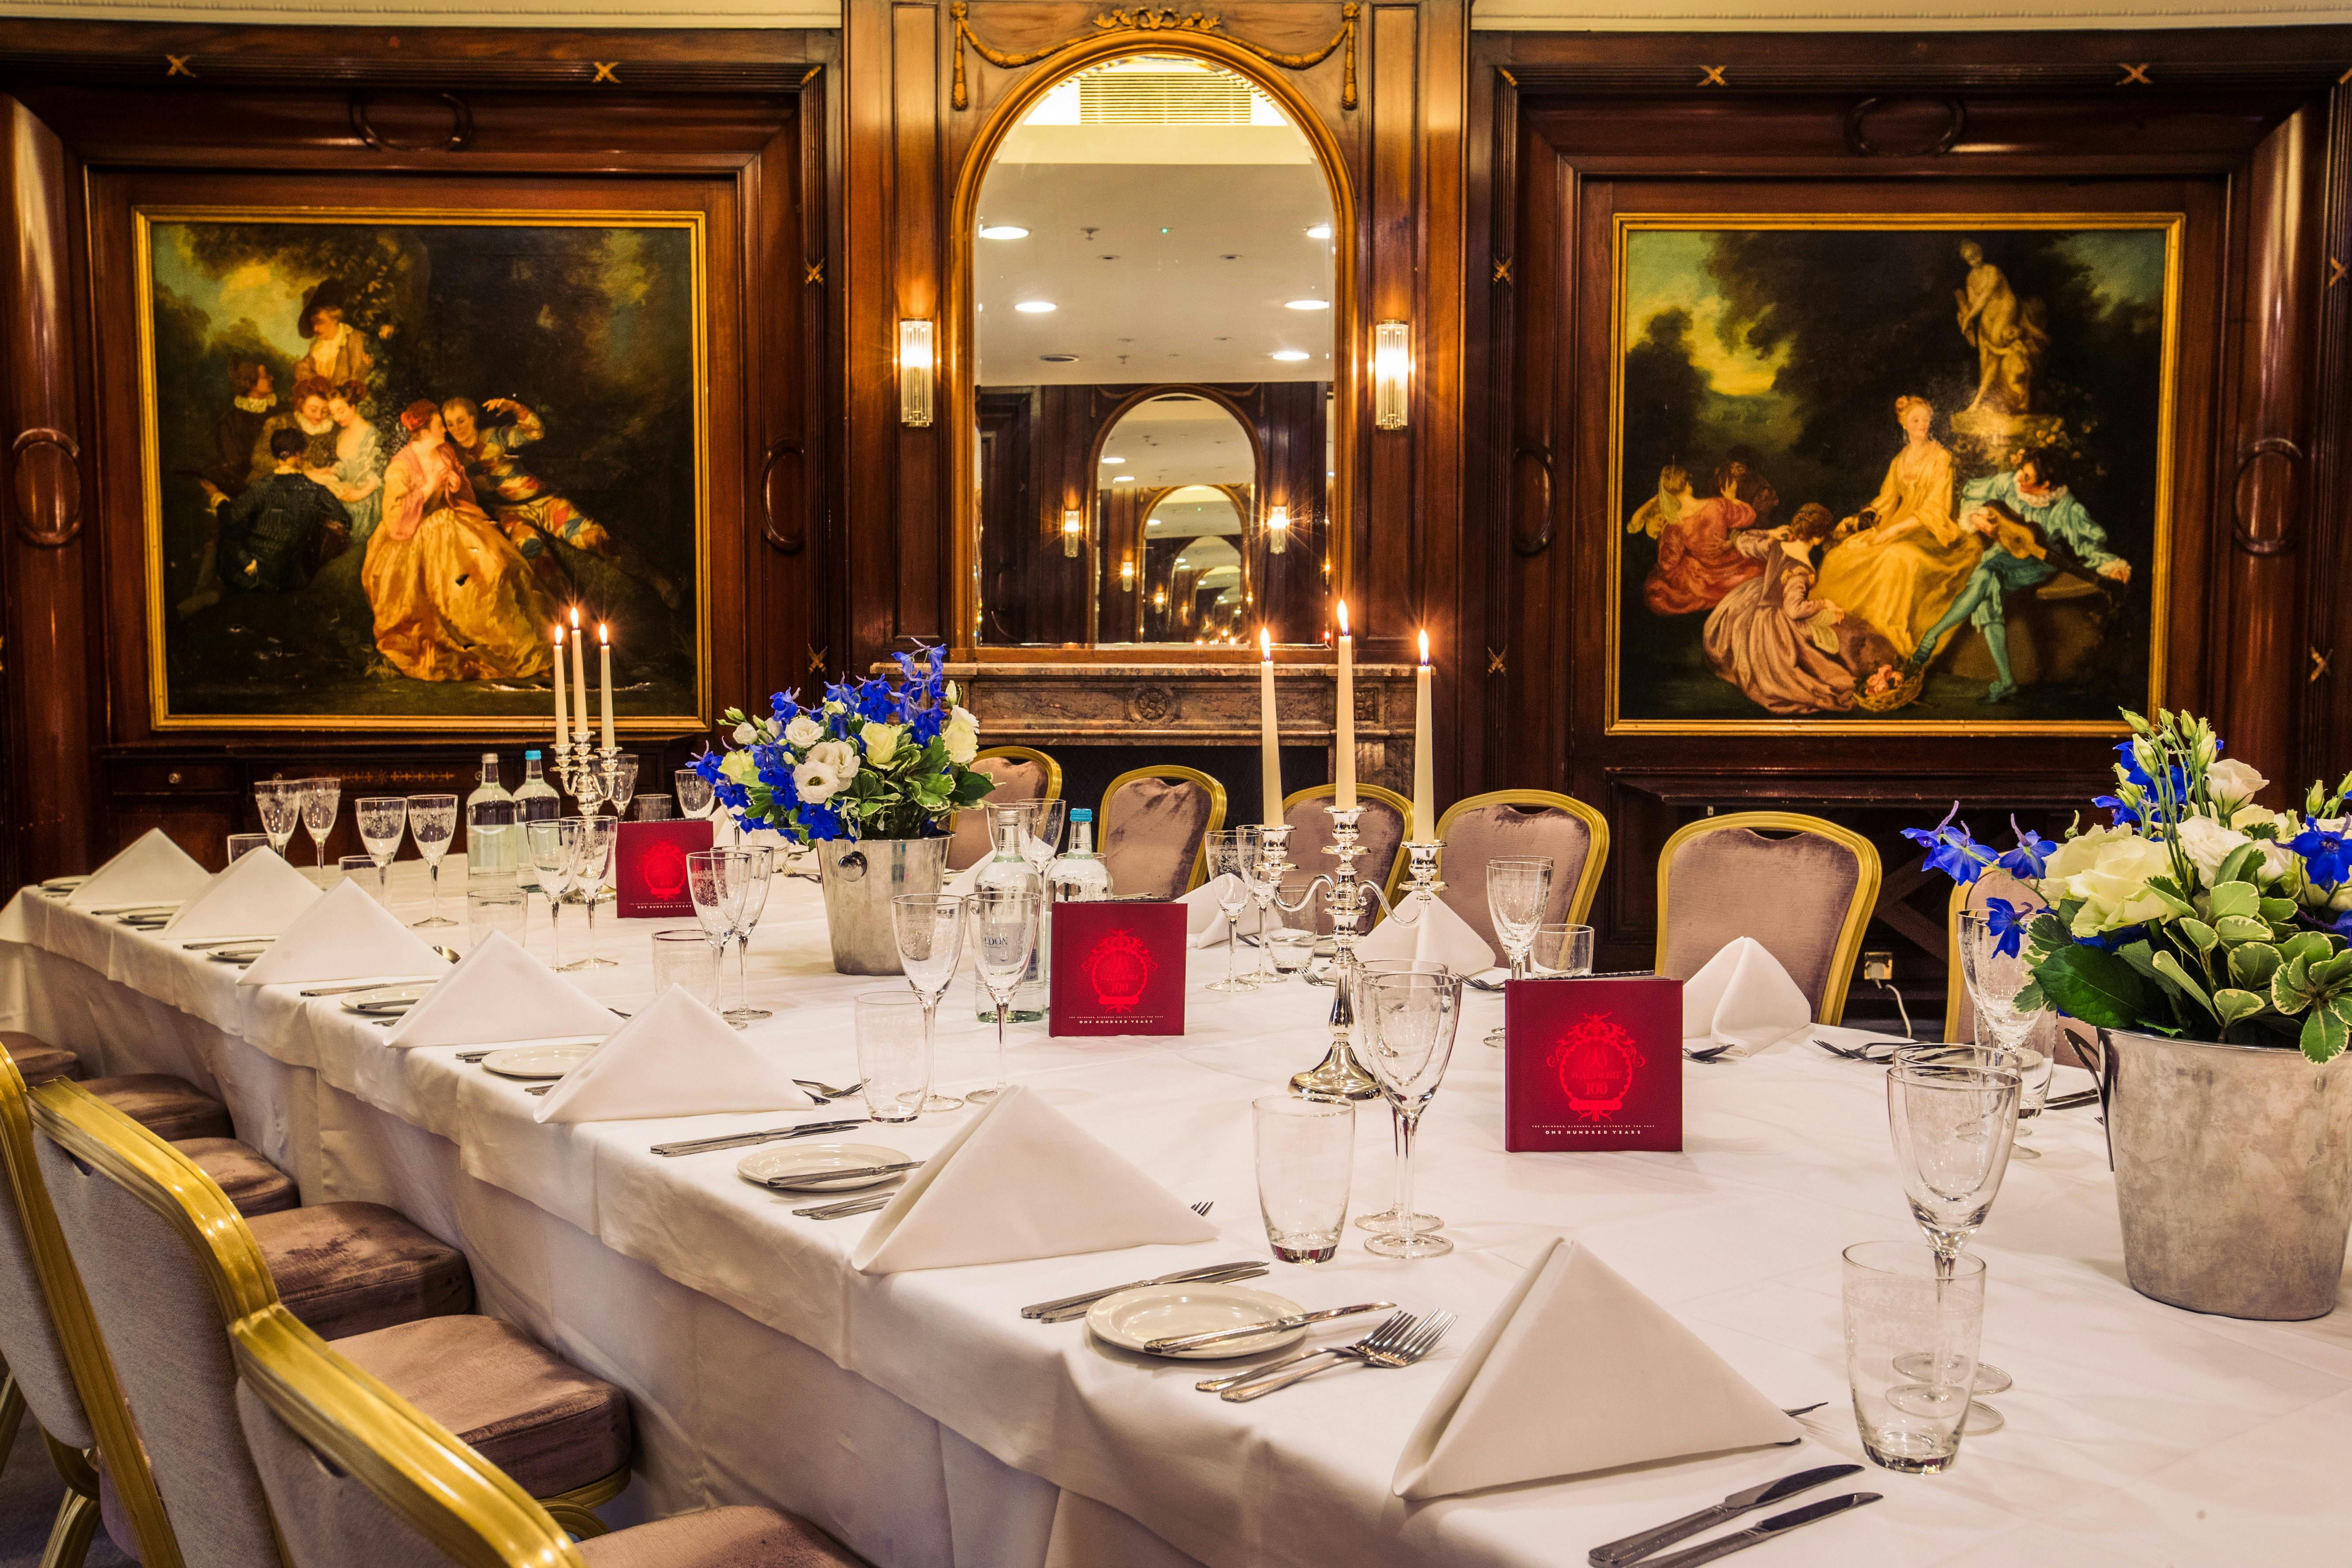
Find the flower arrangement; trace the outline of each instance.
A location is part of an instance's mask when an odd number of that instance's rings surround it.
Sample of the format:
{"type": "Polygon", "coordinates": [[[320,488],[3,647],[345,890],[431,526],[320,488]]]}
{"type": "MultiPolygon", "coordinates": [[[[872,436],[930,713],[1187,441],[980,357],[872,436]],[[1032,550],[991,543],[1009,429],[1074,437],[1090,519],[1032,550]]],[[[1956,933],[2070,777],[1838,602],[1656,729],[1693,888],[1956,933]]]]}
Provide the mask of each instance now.
{"type": "Polygon", "coordinates": [[[2125,710],[2133,736],[2117,746],[2116,793],[2094,800],[2112,819],[2106,827],[2071,827],[2057,845],[2013,824],[2015,847],[2002,854],[1975,841],[1955,810],[1933,829],[1905,829],[1905,836],[1926,847],[1927,865],[1968,884],[1995,866],[2032,889],[2049,908],[2029,911],[2002,898],[1986,900],[1987,916],[2003,953],[2025,953],[2033,979],[2017,999],[2021,1011],[2052,1008],[2096,1026],[2230,1044],[2297,1046],[2315,1063],[2345,1051],[2352,1025],[2352,773],[2331,789],[2315,782],[2298,812],[2272,812],[2252,800],[2269,782],[2245,763],[2221,757],[2222,746],[2205,720],[2158,710],[2155,722],[2125,710]]]}
{"type": "Polygon", "coordinates": [[[747,829],[773,829],[803,845],[817,841],[943,837],[952,812],[972,805],[988,794],[994,782],[971,766],[978,749],[977,721],[957,702],[957,690],[943,676],[944,648],[931,648],[927,655],[898,654],[899,677],[830,684],[821,703],[805,708],[786,693],[772,696],[770,713],[754,719],[733,708],[724,714],[734,744],[722,754],[707,752],[694,763],[721,805],[747,829]]]}

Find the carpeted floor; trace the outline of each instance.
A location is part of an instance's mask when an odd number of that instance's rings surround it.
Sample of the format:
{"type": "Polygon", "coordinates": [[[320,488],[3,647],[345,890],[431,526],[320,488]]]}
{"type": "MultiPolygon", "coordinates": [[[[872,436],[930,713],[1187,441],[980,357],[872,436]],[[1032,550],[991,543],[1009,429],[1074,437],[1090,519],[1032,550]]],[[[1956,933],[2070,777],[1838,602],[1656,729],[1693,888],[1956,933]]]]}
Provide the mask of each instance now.
{"type": "MultiPolygon", "coordinates": [[[[35,1423],[27,1416],[0,1475],[0,1568],[37,1568],[65,1489],[53,1466],[35,1423]]],[[[89,1568],[133,1568],[131,1561],[115,1550],[100,1528],[86,1560],[89,1568]]]]}

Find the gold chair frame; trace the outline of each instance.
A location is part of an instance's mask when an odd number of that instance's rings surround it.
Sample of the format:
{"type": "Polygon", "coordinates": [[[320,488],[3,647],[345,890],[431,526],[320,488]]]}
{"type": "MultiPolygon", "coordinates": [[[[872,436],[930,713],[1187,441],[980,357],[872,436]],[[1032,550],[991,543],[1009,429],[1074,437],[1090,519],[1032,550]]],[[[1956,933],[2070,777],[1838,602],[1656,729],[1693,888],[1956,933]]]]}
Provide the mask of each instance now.
{"type": "MultiPolygon", "coordinates": [[[[1410,858],[1403,844],[1411,837],[1412,814],[1411,801],[1399,793],[1379,785],[1360,784],[1357,787],[1359,796],[1376,798],[1398,811],[1402,826],[1399,845],[1381,886],[1384,896],[1391,905],[1410,858]]],[[[1292,806],[1310,799],[1336,798],[1337,784],[1326,784],[1292,792],[1283,799],[1283,810],[1286,820],[1292,806]]],[[[1376,910],[1375,924],[1386,917],[1384,910],[1376,910]]],[[[1318,868],[1304,868],[1312,878],[1318,868]]]]}
{"type": "Polygon", "coordinates": [[[1657,933],[1654,963],[1662,969],[1667,952],[1670,868],[1675,852],[1685,842],[1707,834],[1736,829],[1806,834],[1829,839],[1853,853],[1857,862],[1855,884],[1832,958],[1822,996],[1816,1001],[1818,1022],[1832,1026],[1840,1024],[1853,970],[1882,881],[1882,863],[1876,848],[1859,833],[1823,819],[1792,812],[1755,811],[1704,817],[1685,826],[1669,837],[1659,854],[1656,871],[1657,933]]]}
{"type": "Polygon", "coordinates": [[[1563,810],[1585,823],[1591,846],[1564,915],[1567,924],[1585,924],[1610,853],[1612,837],[1607,819],[1598,809],[1569,795],[1538,789],[1503,789],[1458,800],[1441,816],[1436,835],[1442,842],[1454,819],[1465,810],[1490,805],[1538,805],[1563,810]]]}
{"type": "MultiPolygon", "coordinates": [[[[31,1119],[64,1150],[121,1184],[178,1232],[199,1259],[225,1325],[281,1304],[265,1258],[247,1225],[219,1187],[182,1152],[78,1084],[58,1079],[31,1090],[31,1119]]],[[[592,1510],[624,1491],[631,1475],[625,1466],[604,1477],[540,1502],[544,1509],[575,1535],[593,1538],[607,1530],[592,1510]]]]}
{"type": "Polygon", "coordinates": [[[1098,830],[1097,853],[1107,847],[1112,827],[1108,805],[1128,783],[1147,778],[1190,781],[1204,787],[1210,795],[1211,807],[1195,856],[1193,868],[1185,891],[1198,889],[1206,881],[1206,837],[1223,828],[1228,800],[1223,785],[1212,775],[1193,768],[1172,764],[1131,769],[1115,777],[1106,788],[1097,810],[1098,830]]]}

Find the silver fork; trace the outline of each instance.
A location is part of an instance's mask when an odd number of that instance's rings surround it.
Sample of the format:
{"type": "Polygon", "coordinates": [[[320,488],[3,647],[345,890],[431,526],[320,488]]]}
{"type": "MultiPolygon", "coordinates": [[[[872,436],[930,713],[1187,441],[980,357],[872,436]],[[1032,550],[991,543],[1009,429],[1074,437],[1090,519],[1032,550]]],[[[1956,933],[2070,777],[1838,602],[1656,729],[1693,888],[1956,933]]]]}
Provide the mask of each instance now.
{"type": "Polygon", "coordinates": [[[1344,1360],[1355,1360],[1376,1369],[1395,1369],[1412,1365],[1427,1355],[1444,1337],[1456,1319],[1451,1311],[1438,1311],[1414,1326],[1408,1325],[1386,1344],[1370,1345],[1363,1342],[1339,1347],[1332,1354],[1333,1359],[1318,1364],[1306,1363],[1268,1378],[1223,1392],[1219,1397],[1228,1402],[1247,1402],[1297,1383],[1344,1360]]]}
{"type": "Polygon", "coordinates": [[[814,1080],[806,1080],[794,1079],[793,1082],[806,1091],[814,1102],[821,1105],[830,1103],[832,1100],[842,1098],[856,1093],[865,1087],[863,1079],[845,1087],[835,1088],[814,1080]]]}
{"type": "Polygon", "coordinates": [[[1203,1200],[1189,1205],[1195,1214],[1203,1217],[1207,1216],[1213,1206],[1213,1200],[1203,1200]]]}
{"type": "Polygon", "coordinates": [[[1359,1347],[1382,1348],[1412,1329],[1416,1320],[1412,1313],[1397,1310],[1349,1347],[1328,1347],[1301,1352],[1283,1359],[1234,1373],[1198,1382],[1195,1386],[1198,1391],[1217,1393],[1254,1382],[1310,1360],[1338,1355],[1359,1347]]]}
{"type": "Polygon", "coordinates": [[[1727,1044],[1714,1046],[1695,1050],[1685,1048],[1684,1055],[1686,1060],[1704,1063],[1716,1062],[1733,1047],[1727,1044]]]}

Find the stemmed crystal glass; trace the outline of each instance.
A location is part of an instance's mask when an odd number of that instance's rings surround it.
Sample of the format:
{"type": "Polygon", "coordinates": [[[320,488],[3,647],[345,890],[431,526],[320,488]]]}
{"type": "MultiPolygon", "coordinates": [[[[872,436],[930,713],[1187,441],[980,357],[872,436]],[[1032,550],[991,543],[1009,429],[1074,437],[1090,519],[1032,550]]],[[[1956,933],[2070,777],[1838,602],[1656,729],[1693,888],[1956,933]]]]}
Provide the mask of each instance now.
{"type": "Polygon", "coordinates": [[[255,789],[257,804],[263,828],[274,851],[282,858],[292,837],[302,820],[302,788],[300,781],[274,779],[257,783],[255,789]]]}
{"type": "Polygon", "coordinates": [[[596,949],[594,914],[598,895],[610,865],[616,835],[617,820],[598,816],[558,818],[565,847],[566,869],[571,882],[579,890],[586,909],[588,952],[584,958],[561,967],[570,971],[615,966],[614,962],[599,957],[596,949]]]}
{"type": "MultiPolygon", "coordinates": [[[[1369,1020],[1373,1001],[1369,986],[1375,977],[1394,974],[1447,975],[1453,973],[1447,965],[1430,960],[1358,960],[1351,1003],[1359,1026],[1358,1040],[1368,1053],[1372,1037],[1369,1020]]],[[[1390,1233],[1404,1228],[1403,1211],[1392,1203],[1390,1207],[1357,1215],[1353,1224],[1373,1233],[1390,1233]]],[[[1411,1227],[1418,1233],[1433,1233],[1443,1227],[1443,1217],[1424,1212],[1411,1215],[1411,1227]]],[[[1392,1117],[1392,1138],[1397,1160],[1404,1159],[1403,1118],[1392,1117]]]]}
{"type": "Polygon", "coordinates": [[[1054,859],[1058,856],[1066,819],[1067,803],[1061,798],[1038,798],[1003,804],[1024,807],[1028,813],[1021,841],[1023,857],[1042,880],[1054,859]]]}
{"type": "MultiPolygon", "coordinates": [[[[965,899],[952,895],[905,894],[892,898],[894,934],[905,975],[922,1007],[925,1059],[934,1060],[938,1006],[953,979],[962,953],[966,918],[965,899]]],[[[958,1110],[964,1100],[932,1090],[927,1094],[919,1109],[926,1112],[958,1110]]]]}
{"type": "MultiPolygon", "coordinates": [[[[563,967],[563,893],[572,878],[570,847],[563,840],[563,823],[550,816],[522,824],[523,848],[530,854],[531,868],[539,873],[539,894],[547,900],[547,921],[551,941],[548,954],[559,970],[563,967]]],[[[531,932],[529,920],[522,924],[526,943],[531,932]]]]}
{"type": "Polygon", "coordinates": [[[982,887],[966,900],[976,969],[981,982],[994,1005],[997,1037],[996,1083],[967,1092],[966,1100],[980,1103],[995,1099],[1008,1085],[1004,1036],[1013,1000],[1035,949],[1043,900],[1034,889],[982,887]]]}
{"type": "MultiPolygon", "coordinates": [[[[1528,957],[1549,903],[1553,861],[1549,857],[1497,857],[1486,862],[1486,891],[1490,919],[1506,952],[1513,980],[1528,976],[1528,957]]],[[[1485,1045],[1499,1048],[1505,1042],[1505,1028],[1498,1026],[1485,1036],[1485,1045]]]]}
{"type": "MultiPolygon", "coordinates": [[[[2005,1054],[2021,1074],[2020,1140],[2031,1136],[2023,1122],[2040,1114],[2047,1096],[2053,1065],[2049,1055],[2027,1043],[2044,1014],[2021,1011],[2016,1005],[2017,996],[2032,977],[2021,950],[2003,953],[2000,936],[1993,931],[1987,913],[1966,910],[1959,915],[1958,937],[1963,973],[1977,1016],[1992,1037],[1992,1046],[2005,1054]]],[[[2039,1158],[2039,1151],[2022,1142],[2013,1152],[2014,1158],[2039,1158]]]]}
{"type": "Polygon", "coordinates": [[[356,823],[362,843],[377,872],[379,900],[389,906],[389,868],[397,853],[407,826],[408,801],[402,797],[371,797],[355,802],[356,823]]]}
{"type": "Polygon", "coordinates": [[[1270,959],[1275,946],[1273,933],[1284,926],[1282,916],[1276,904],[1279,889],[1272,858],[1273,847],[1261,828],[1258,850],[1252,858],[1246,879],[1250,896],[1257,907],[1259,917],[1256,937],[1257,964],[1247,978],[1254,986],[1278,984],[1286,977],[1276,971],[1270,959]]]}
{"type": "Polygon", "coordinates": [[[1397,1202],[1398,1229],[1368,1237],[1365,1248],[1381,1256],[1406,1258],[1439,1256],[1453,1250],[1451,1239],[1422,1230],[1412,1211],[1412,1149],[1419,1121],[1444,1076],[1458,1026],[1463,978],[1451,973],[1375,973],[1362,985],[1369,1005],[1364,1014],[1369,1047],[1363,1060],[1388,1099],[1398,1122],[1397,1202]]]}
{"type": "MultiPolygon", "coordinates": [[[[1889,1116],[1896,1161],[1914,1215],[1936,1253],[1940,1276],[1948,1279],[1969,1238],[1983,1223],[2000,1189],[2013,1146],[2021,1089],[2020,1076],[2012,1068],[1905,1054],[1888,1070],[1889,1116]]],[[[1973,1390],[1992,1394],[2011,1386],[2013,1380],[1999,1368],[1979,1363],[1973,1390]]],[[[1906,1375],[1944,1383],[1932,1354],[1898,1359],[1895,1366],[1906,1375]]],[[[1965,1431],[1998,1431],[2005,1423],[1997,1410],[1972,1401],[1965,1431]]]]}
{"type": "Polygon", "coordinates": [[[438,872],[455,834],[458,797],[450,794],[412,795],[408,800],[410,832],[427,864],[432,894],[427,919],[412,923],[415,928],[450,927],[459,923],[438,915],[438,872]]]}
{"type": "Polygon", "coordinates": [[[315,844],[316,868],[323,880],[324,862],[324,845],[332,829],[338,814],[341,782],[339,778],[315,777],[299,781],[300,810],[304,826],[315,844]]]}
{"type": "Polygon", "coordinates": [[[640,765],[638,758],[632,754],[619,754],[609,759],[600,759],[597,765],[602,777],[604,798],[613,805],[615,817],[625,817],[634,793],[640,765]]]}
{"type": "Polygon", "coordinates": [[[715,959],[722,965],[725,950],[739,931],[743,905],[755,874],[756,856],[745,849],[712,849],[689,852],[688,858],[689,896],[698,921],[714,951],[715,959]]]}
{"type": "Polygon", "coordinates": [[[694,768],[677,769],[674,773],[675,796],[679,810],[687,818],[699,820],[709,817],[714,810],[716,800],[713,785],[694,768]]]}
{"type": "Polygon", "coordinates": [[[775,872],[775,849],[766,845],[746,845],[741,848],[752,860],[735,925],[735,936],[739,960],[739,1005],[725,1012],[726,1019],[740,1026],[772,1017],[772,1010],[751,1006],[748,991],[748,949],[751,932],[763,912],[775,872]]]}
{"type": "Polygon", "coordinates": [[[1237,924],[1241,913],[1251,902],[1253,870],[1259,850],[1259,830],[1254,826],[1206,834],[1204,845],[1211,877],[1226,928],[1228,964],[1226,977],[1207,986],[1212,991],[1229,993],[1254,990],[1260,983],[1255,974],[1244,977],[1237,973],[1237,924]]]}

